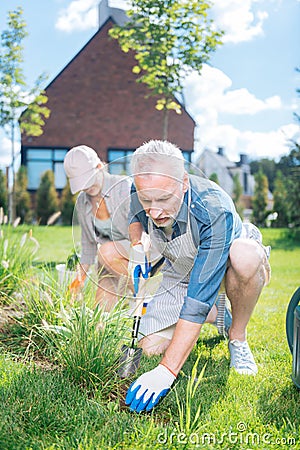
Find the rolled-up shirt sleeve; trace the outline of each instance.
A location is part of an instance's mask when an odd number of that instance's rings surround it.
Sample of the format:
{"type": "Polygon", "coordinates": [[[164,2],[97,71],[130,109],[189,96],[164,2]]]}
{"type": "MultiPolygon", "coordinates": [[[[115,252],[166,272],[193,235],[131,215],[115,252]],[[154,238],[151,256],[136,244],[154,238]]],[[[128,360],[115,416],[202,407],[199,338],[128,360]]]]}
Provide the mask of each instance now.
{"type": "Polygon", "coordinates": [[[187,293],[180,314],[180,318],[189,321],[201,324],[205,322],[206,318],[216,299],[223,278],[225,273],[231,244],[235,236],[235,212],[222,207],[217,199],[210,209],[204,208],[202,202],[195,202],[193,212],[198,224],[200,241],[195,259],[193,268],[191,272],[187,293]]]}

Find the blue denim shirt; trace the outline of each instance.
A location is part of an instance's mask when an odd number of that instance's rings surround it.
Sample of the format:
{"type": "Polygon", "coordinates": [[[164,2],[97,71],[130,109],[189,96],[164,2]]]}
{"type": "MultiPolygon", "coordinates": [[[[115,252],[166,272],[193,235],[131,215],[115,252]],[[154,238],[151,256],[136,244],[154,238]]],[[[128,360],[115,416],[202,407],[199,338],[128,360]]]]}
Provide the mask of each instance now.
{"type": "MultiPolygon", "coordinates": [[[[216,184],[207,179],[196,176],[189,175],[190,204],[188,206],[188,191],[185,195],[183,203],[173,225],[172,239],[185,233],[189,213],[193,239],[196,249],[194,265],[190,274],[187,292],[179,317],[190,322],[204,323],[208,314],[216,299],[225,272],[231,244],[234,239],[240,236],[242,228],[242,222],[229,195],[216,184]]],[[[148,231],[148,219],[138,199],[134,184],[131,191],[130,223],[141,222],[145,231],[148,231]]]]}

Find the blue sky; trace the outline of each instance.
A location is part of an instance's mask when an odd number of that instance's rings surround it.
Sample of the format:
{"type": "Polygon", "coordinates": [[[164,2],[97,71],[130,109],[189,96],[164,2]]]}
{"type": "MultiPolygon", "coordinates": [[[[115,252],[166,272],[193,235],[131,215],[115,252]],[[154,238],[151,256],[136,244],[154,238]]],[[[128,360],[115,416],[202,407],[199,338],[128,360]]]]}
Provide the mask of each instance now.
{"type": "MultiPolygon", "coordinates": [[[[278,158],[290,151],[287,143],[289,139],[300,139],[299,127],[292,114],[299,111],[299,97],[296,92],[300,85],[300,74],[294,69],[300,66],[300,29],[299,25],[300,13],[300,0],[214,0],[212,10],[212,15],[216,25],[225,31],[224,43],[211,57],[210,65],[205,65],[200,76],[196,74],[191,75],[186,84],[186,107],[197,123],[195,135],[195,151],[198,155],[205,147],[215,150],[221,145],[230,159],[237,160],[240,153],[246,153],[252,158],[263,157],[278,158]]],[[[49,83],[81,49],[97,30],[98,18],[98,0],[0,0],[0,31],[6,30],[7,12],[14,9],[18,6],[22,6],[29,36],[24,40],[25,52],[24,70],[27,82],[30,87],[41,73],[47,73],[49,83]]],[[[10,164],[10,144],[8,138],[0,132],[0,168],[10,164]]],[[[122,4],[120,0],[110,2],[112,6],[122,4]]]]}

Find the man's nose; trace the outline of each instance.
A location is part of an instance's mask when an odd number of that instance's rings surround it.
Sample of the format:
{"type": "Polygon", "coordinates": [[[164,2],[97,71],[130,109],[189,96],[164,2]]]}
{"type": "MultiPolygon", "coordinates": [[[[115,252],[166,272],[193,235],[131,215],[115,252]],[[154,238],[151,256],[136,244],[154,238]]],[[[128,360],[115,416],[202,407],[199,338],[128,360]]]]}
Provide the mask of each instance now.
{"type": "Polygon", "coordinates": [[[149,210],[149,215],[154,219],[158,219],[162,212],[162,209],[155,207],[151,207],[149,210]]]}

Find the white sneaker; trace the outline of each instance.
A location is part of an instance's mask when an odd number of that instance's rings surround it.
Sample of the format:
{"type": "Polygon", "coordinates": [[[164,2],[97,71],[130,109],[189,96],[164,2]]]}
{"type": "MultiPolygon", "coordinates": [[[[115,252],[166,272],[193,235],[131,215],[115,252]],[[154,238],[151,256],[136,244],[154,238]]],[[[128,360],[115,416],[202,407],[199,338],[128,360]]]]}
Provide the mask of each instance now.
{"type": "Polygon", "coordinates": [[[239,374],[252,375],[256,375],[258,369],[256,364],[252,353],[247,342],[247,341],[230,340],[228,344],[231,358],[230,367],[233,367],[239,374]]]}

